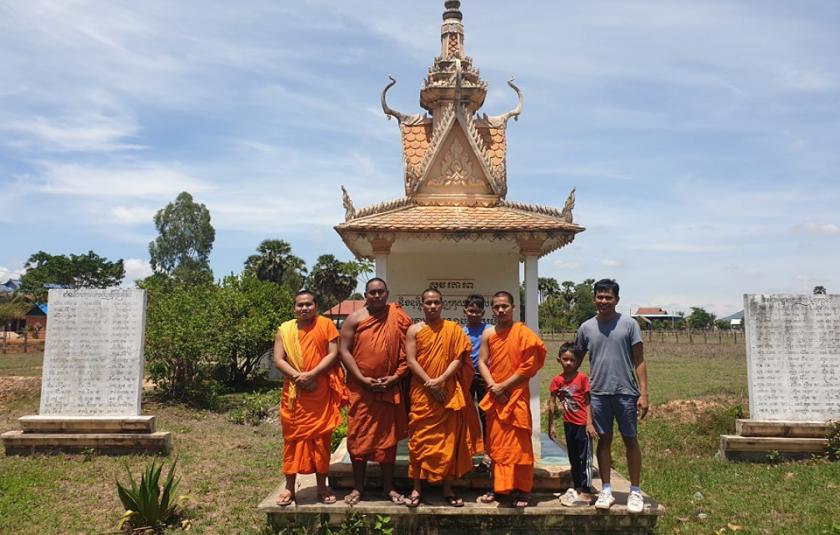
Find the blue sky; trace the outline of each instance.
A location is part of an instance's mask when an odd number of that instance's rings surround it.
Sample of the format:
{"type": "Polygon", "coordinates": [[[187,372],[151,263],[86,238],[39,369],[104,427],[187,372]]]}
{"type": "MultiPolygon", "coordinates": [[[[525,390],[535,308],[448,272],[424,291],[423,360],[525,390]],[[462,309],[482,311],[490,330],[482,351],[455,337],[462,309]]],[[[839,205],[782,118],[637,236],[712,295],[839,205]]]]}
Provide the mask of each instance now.
{"type": "MultiPolygon", "coordinates": [[[[320,253],[350,256],[331,226],[344,219],[339,186],[345,184],[358,207],[403,196],[401,152],[397,125],[383,116],[378,99],[390,73],[400,82],[389,94],[389,104],[405,113],[417,113],[419,85],[437,53],[443,1],[246,0],[242,2],[168,1],[0,0],[0,279],[18,274],[29,255],[40,249],[57,255],[92,250],[111,259],[124,258],[131,278],[148,274],[148,242],[156,236],[151,216],[184,189],[210,209],[217,236],[211,262],[217,276],[237,271],[263,238],[282,238],[311,265],[320,253]]],[[[674,311],[700,305],[722,316],[740,310],[743,293],[809,292],[818,283],[840,293],[840,3],[833,1],[745,1],[737,2],[466,0],[462,3],[467,49],[491,87],[483,112],[501,114],[516,103],[504,80],[514,74],[526,97],[523,115],[508,128],[508,199],[561,207],[571,187],[577,187],[576,221],[588,228],[572,245],[540,260],[540,273],[563,281],[610,276],[621,282],[624,307],[661,306],[674,311]]]]}

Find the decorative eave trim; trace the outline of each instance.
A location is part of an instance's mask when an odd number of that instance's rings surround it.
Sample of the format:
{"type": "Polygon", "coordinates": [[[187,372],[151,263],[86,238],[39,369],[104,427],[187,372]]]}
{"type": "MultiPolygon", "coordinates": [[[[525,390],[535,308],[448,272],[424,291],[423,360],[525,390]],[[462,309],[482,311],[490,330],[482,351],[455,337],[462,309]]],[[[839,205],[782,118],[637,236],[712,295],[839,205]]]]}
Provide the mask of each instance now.
{"type": "Polygon", "coordinates": [[[407,207],[417,205],[413,199],[406,197],[402,198],[383,202],[358,210],[352,220],[354,221],[369,216],[376,215],[407,207]]]}
{"type": "MultiPolygon", "coordinates": [[[[349,230],[339,226],[334,227],[341,237],[345,244],[357,258],[364,258],[372,261],[375,255],[362,253],[357,246],[358,240],[364,240],[368,242],[385,238],[392,241],[409,240],[432,241],[492,241],[506,241],[516,243],[536,239],[541,240],[543,245],[538,257],[545,256],[573,242],[577,233],[586,229],[581,228],[570,231],[514,231],[510,232],[498,231],[472,232],[414,232],[394,231],[393,232],[349,230]]],[[[524,255],[520,255],[520,261],[524,261],[524,255]]]]}

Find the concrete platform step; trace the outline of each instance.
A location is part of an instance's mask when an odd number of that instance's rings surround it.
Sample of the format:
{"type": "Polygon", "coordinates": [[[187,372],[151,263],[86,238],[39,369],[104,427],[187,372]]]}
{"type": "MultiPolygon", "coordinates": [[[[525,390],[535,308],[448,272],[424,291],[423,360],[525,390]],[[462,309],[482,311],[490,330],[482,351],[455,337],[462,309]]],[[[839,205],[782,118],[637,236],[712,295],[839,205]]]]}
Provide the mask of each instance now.
{"type": "Polygon", "coordinates": [[[560,505],[557,494],[551,493],[532,494],[531,506],[523,509],[514,509],[503,503],[482,504],[477,499],[482,491],[462,490],[458,492],[465,502],[464,507],[456,508],[447,505],[439,491],[431,488],[425,490],[423,501],[417,509],[393,504],[378,493],[369,492],[363,501],[354,506],[348,506],[342,501],[347,492],[337,492],[338,503],[327,505],[318,503],[313,476],[299,476],[295,503],[284,508],[275,504],[282,486],[278,488],[259,505],[259,510],[267,515],[269,523],[276,532],[295,527],[315,530],[323,526],[334,528],[346,523],[362,522],[368,525],[386,516],[395,533],[427,535],[459,535],[464,533],[497,534],[525,534],[576,533],[593,535],[622,534],[640,535],[649,533],[664,510],[648,496],[644,511],[635,515],[627,513],[626,505],[627,492],[615,491],[617,502],[609,511],[596,510],[593,506],[570,508],[560,505]]]}
{"type": "Polygon", "coordinates": [[[143,452],[168,454],[172,448],[171,432],[157,432],[145,434],[135,433],[27,433],[20,430],[6,432],[1,435],[6,455],[27,455],[37,453],[77,452],[91,449],[104,454],[125,454],[143,452]]]}
{"type": "Polygon", "coordinates": [[[824,455],[828,445],[828,440],[824,438],[763,437],[738,436],[734,435],[720,435],[720,450],[722,457],[729,460],[767,461],[771,455],[777,454],[781,457],[790,459],[807,458],[813,455],[824,455]]]}
{"type": "MultiPolygon", "coordinates": [[[[563,491],[571,486],[571,472],[566,451],[543,434],[541,447],[543,456],[535,465],[534,492],[556,492],[563,491]]],[[[347,489],[353,486],[352,464],[346,446],[346,439],[340,443],[331,458],[329,481],[331,486],[336,489],[347,489]]],[[[461,479],[452,482],[454,488],[485,490],[491,486],[491,473],[478,467],[461,479]]],[[[394,477],[396,486],[403,488],[410,488],[412,483],[408,476],[408,460],[407,439],[398,443],[397,458],[394,477]]],[[[382,478],[379,465],[375,463],[368,463],[366,478],[366,485],[370,488],[382,488],[382,478]]],[[[473,459],[476,466],[480,465],[481,455],[473,459]]]]}
{"type": "Polygon", "coordinates": [[[829,424],[826,422],[805,422],[783,421],[768,421],[745,419],[738,419],[736,422],[736,435],[744,437],[770,437],[809,438],[825,438],[829,431],[829,424]]]}
{"type": "Polygon", "coordinates": [[[150,415],[146,416],[118,417],[88,417],[28,415],[18,419],[24,433],[93,433],[97,434],[112,433],[155,433],[155,417],[150,415]]]}

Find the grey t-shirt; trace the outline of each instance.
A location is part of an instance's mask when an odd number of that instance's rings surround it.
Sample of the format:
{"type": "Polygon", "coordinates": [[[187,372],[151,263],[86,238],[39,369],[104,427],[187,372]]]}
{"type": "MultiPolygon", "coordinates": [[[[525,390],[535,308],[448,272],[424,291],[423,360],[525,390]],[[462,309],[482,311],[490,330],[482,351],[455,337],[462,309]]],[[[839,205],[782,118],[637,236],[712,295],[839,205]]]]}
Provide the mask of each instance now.
{"type": "Polygon", "coordinates": [[[637,321],[617,313],[611,321],[599,322],[596,316],[584,322],[578,330],[575,343],[590,352],[590,386],[592,394],[609,395],[618,394],[640,396],[637,379],[634,373],[635,367],[632,355],[632,346],[643,341],[637,321]]]}

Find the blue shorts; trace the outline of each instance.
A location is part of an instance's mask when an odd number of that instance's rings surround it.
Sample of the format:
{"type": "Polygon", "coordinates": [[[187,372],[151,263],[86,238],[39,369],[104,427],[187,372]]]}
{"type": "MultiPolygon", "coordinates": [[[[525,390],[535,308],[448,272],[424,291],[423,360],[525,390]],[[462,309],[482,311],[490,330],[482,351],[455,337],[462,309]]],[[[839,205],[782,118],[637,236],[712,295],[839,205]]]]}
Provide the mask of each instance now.
{"type": "Polygon", "coordinates": [[[599,435],[602,435],[613,432],[613,422],[617,421],[620,432],[622,436],[630,438],[637,436],[637,406],[638,396],[617,394],[613,395],[599,395],[592,393],[590,398],[593,421],[594,426],[599,435]]]}

